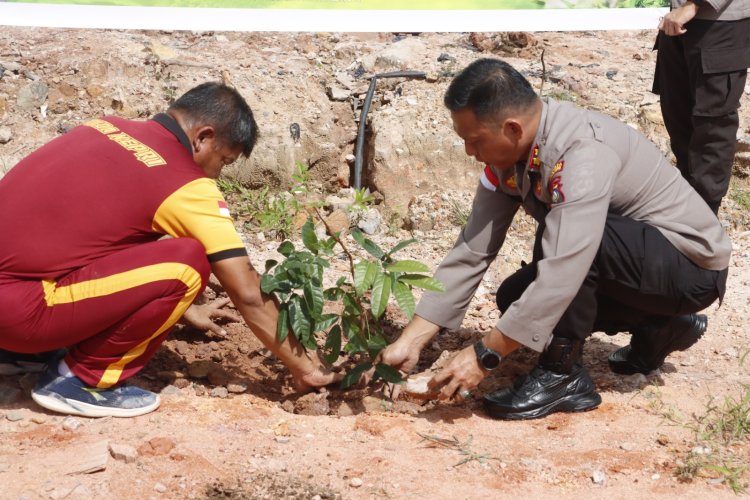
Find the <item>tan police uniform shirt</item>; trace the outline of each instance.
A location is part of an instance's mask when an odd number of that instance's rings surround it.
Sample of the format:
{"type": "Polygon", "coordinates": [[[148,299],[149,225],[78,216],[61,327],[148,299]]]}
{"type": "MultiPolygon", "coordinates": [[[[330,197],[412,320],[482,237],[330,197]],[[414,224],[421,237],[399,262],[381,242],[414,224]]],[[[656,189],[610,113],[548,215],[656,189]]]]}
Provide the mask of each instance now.
{"type": "Polygon", "coordinates": [[[440,265],[434,276],[446,285],[446,293],[425,293],[415,313],[430,322],[452,329],[458,328],[485,272],[499,251],[517,209],[521,206],[537,220],[547,222],[542,238],[543,259],[539,261],[537,278],[497,322],[496,327],[506,335],[537,351],[543,351],[552,336],[552,331],[580,288],[600,245],[608,212],[645,222],[655,227],[681,252],[697,265],[710,270],[722,270],[728,266],[731,243],[713,212],[665,158],[658,148],[636,130],[608,116],[549,99],[543,99],[543,108],[538,129],[529,159],[503,171],[487,165],[476,193],[471,214],[455,245],[440,265]]]}

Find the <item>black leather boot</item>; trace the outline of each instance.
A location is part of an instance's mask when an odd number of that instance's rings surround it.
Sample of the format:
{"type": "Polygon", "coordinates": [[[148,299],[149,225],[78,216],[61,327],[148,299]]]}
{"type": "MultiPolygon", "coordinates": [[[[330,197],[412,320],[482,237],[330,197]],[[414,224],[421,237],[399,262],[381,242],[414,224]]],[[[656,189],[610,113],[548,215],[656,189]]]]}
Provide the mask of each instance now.
{"type": "Polygon", "coordinates": [[[601,404],[601,397],[596,391],[592,381],[581,364],[582,341],[563,338],[553,338],[549,346],[540,356],[538,364],[527,376],[512,387],[499,390],[485,396],[484,405],[486,412],[494,418],[510,420],[522,420],[540,418],[554,412],[578,412],[592,410],[601,404]]]}
{"type": "Polygon", "coordinates": [[[630,374],[639,373],[646,374],[662,366],[666,357],[672,352],[686,350],[699,340],[707,328],[707,316],[700,314],[690,314],[672,318],[663,326],[646,326],[633,331],[630,344],[611,353],[608,357],[608,361],[611,371],[620,374],[630,374]]]}

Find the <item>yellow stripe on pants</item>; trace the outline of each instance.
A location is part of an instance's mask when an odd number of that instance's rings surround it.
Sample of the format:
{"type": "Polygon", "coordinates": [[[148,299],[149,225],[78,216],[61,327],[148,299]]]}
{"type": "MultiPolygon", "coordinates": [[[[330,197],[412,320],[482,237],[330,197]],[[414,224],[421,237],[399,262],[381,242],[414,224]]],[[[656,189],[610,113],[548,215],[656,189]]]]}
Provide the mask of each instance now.
{"type": "Polygon", "coordinates": [[[97,388],[108,388],[118,382],[125,366],[134,359],[143,354],[151,341],[176,323],[196,298],[201,288],[201,276],[194,268],[182,263],[161,263],[135,269],[105,277],[61,287],[57,287],[53,280],[42,280],[46,304],[51,307],[56,305],[77,302],[87,299],[109,295],[157,281],[177,279],[187,286],[187,291],[165,322],[149,337],[126,353],[121,359],[107,367],[98,384],[97,388]]]}

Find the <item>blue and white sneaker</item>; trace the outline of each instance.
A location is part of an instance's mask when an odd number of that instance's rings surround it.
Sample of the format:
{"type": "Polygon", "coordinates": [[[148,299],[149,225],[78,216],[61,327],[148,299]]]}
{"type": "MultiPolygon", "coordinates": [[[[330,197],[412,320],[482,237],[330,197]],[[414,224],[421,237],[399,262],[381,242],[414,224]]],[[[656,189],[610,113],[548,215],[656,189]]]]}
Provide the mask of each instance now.
{"type": "Polygon", "coordinates": [[[48,368],[32,391],[32,397],[35,402],[46,409],[61,413],[91,417],[133,417],[149,413],[157,409],[161,403],[158,394],[130,385],[124,385],[107,389],[100,389],[88,386],[76,376],[66,377],[59,375],[56,365],[48,368]]]}
{"type": "Polygon", "coordinates": [[[63,349],[39,353],[18,353],[0,349],[0,375],[15,375],[29,373],[36,373],[44,371],[50,363],[56,362],[64,356],[67,350],[63,349]]]}

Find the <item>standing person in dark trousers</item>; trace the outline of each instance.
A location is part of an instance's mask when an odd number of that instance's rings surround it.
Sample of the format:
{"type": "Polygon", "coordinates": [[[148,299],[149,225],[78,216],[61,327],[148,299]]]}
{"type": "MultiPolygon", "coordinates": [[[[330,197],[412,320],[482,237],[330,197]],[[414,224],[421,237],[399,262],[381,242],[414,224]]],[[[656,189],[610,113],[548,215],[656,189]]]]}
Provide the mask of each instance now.
{"type": "Polygon", "coordinates": [[[492,330],[479,341],[459,352],[430,382],[443,399],[462,399],[512,351],[523,345],[541,353],[536,367],[514,387],[501,389],[484,397],[485,408],[491,416],[504,419],[532,419],[558,411],[571,412],[591,410],[602,402],[582,363],[583,342],[594,331],[631,332],[631,344],[609,354],[610,369],[618,373],[646,373],[660,367],[670,352],[689,348],[703,335],[707,326],[706,316],[697,314],[723,295],[732,245],[713,212],[652,143],[631,127],[608,116],[537,95],[523,75],[501,60],[481,59],[469,65],[451,83],[444,98],[458,136],[464,140],[466,154],[485,164],[470,216],[457,241],[434,275],[445,284],[446,293],[426,293],[399,339],[382,352],[382,361],[408,374],[416,365],[421,351],[441,328],[457,329],[483,276],[498,253],[519,207],[539,221],[532,261],[505,280],[498,289],[497,302],[502,314],[492,330]]]}
{"type": "Polygon", "coordinates": [[[750,0],[672,0],[672,9],[660,22],[656,45],[658,51],[653,92],[660,95],[662,112],[679,170],[716,214],[719,210],[722,198],[727,194],[730,179],[739,121],[738,110],[745,86],[750,59],[750,0]]]}

